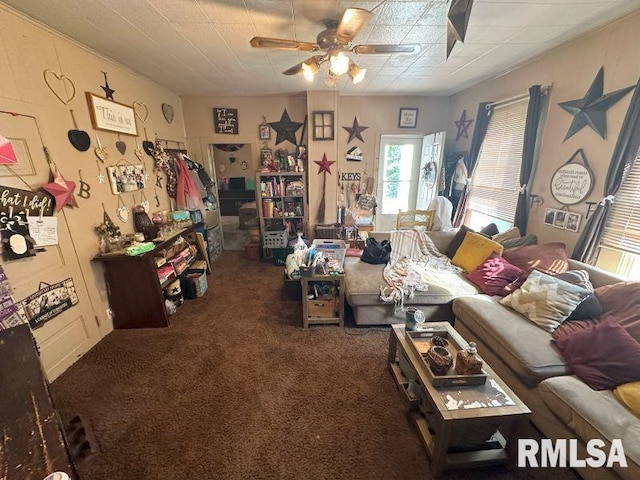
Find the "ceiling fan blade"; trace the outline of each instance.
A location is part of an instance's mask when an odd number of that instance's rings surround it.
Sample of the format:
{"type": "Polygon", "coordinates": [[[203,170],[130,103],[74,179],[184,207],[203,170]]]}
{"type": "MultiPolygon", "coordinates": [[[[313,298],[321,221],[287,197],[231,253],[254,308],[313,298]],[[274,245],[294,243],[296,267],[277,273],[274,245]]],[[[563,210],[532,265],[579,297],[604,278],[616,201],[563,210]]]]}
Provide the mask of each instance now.
{"type": "Polygon", "coordinates": [[[319,67],[327,59],[326,55],[315,55],[300,63],[282,72],[285,75],[295,75],[301,72],[303,68],[303,64],[307,63],[308,64],[316,63],[319,67]]]}
{"type": "Polygon", "coordinates": [[[301,42],[293,40],[289,40],[264,37],[253,37],[250,41],[251,46],[255,48],[272,48],[288,50],[307,51],[317,51],[321,48],[316,44],[308,42],[301,42]]]}
{"type": "Polygon", "coordinates": [[[393,54],[397,53],[412,54],[417,54],[420,50],[420,45],[416,44],[393,45],[389,44],[383,44],[377,45],[368,44],[364,45],[355,45],[352,50],[357,54],[393,54]]]}
{"type": "Polygon", "coordinates": [[[373,14],[371,12],[364,9],[356,8],[348,8],[344,13],[336,31],[336,37],[340,43],[350,43],[360,30],[370,19],[373,14]]]}

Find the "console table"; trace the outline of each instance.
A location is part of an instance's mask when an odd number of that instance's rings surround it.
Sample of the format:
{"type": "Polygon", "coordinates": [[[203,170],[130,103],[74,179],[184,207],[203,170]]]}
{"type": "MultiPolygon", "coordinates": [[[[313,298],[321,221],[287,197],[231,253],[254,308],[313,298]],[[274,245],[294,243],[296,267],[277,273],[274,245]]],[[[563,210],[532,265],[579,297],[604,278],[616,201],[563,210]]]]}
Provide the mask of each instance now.
{"type": "MultiPolygon", "coordinates": [[[[425,363],[417,357],[406,338],[404,325],[393,325],[390,334],[388,356],[389,369],[404,398],[408,413],[415,422],[420,437],[431,460],[433,473],[436,477],[446,468],[507,463],[510,457],[516,458],[517,429],[527,421],[531,413],[529,409],[485,362],[482,369],[488,374],[484,385],[452,386],[434,387],[425,371],[425,363]]],[[[431,322],[424,330],[426,336],[430,331],[447,330],[448,335],[455,338],[458,345],[466,345],[465,341],[448,322],[431,322]]]]}

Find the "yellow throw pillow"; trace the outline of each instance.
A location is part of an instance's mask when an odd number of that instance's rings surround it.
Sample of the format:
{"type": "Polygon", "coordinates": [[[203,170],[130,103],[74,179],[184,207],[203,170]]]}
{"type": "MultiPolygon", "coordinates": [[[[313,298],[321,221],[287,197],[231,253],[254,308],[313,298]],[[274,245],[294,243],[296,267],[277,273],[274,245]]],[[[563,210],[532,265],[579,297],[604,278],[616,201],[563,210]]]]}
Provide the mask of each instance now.
{"type": "Polygon", "coordinates": [[[502,245],[482,235],[472,232],[467,232],[462,243],[456,252],[452,260],[453,264],[462,268],[468,272],[472,271],[485,261],[494,251],[497,255],[501,255],[503,251],[502,245]]]}
{"type": "Polygon", "coordinates": [[[614,394],[619,401],[636,415],[640,417],[640,381],[635,381],[617,386],[613,391],[614,394]]]}

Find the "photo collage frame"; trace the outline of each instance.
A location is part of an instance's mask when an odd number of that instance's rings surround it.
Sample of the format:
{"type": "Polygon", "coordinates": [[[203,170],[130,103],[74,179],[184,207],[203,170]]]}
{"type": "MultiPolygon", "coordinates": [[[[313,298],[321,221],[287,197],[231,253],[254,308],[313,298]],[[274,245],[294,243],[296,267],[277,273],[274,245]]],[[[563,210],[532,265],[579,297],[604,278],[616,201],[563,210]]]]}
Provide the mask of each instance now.
{"type": "Polygon", "coordinates": [[[573,232],[578,232],[581,223],[582,215],[578,213],[570,212],[566,210],[550,208],[545,209],[544,224],[573,232]]]}

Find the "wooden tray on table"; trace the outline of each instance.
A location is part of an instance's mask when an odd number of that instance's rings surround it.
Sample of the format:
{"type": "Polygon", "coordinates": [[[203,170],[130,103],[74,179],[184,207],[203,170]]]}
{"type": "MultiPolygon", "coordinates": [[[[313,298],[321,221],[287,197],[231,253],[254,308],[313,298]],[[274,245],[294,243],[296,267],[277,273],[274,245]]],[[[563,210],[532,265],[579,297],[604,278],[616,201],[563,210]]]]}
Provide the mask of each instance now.
{"type": "Polygon", "coordinates": [[[486,382],[487,374],[484,370],[479,374],[461,375],[457,374],[454,368],[458,351],[466,347],[468,344],[451,326],[446,327],[424,327],[418,331],[406,331],[405,335],[412,351],[419,360],[420,358],[419,366],[423,367],[423,371],[430,380],[432,385],[438,387],[482,385],[486,382]],[[432,346],[431,339],[435,336],[439,336],[445,338],[449,343],[447,349],[453,357],[454,362],[448,372],[443,375],[437,375],[432,372],[426,359],[426,353],[432,346]]]}

